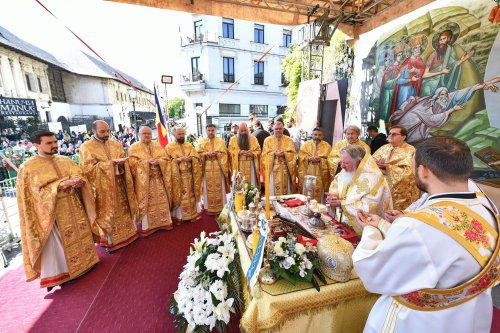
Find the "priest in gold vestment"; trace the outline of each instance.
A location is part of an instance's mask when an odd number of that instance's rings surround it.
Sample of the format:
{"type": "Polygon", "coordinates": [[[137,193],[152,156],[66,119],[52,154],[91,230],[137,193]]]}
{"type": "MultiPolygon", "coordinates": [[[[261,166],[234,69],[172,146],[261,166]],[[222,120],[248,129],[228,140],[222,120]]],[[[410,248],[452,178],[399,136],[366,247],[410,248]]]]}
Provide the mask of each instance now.
{"type": "Polygon", "coordinates": [[[165,148],[169,157],[175,165],[173,169],[175,171],[172,175],[172,181],[176,186],[176,190],[181,192],[181,199],[180,204],[176,207],[171,207],[172,218],[175,224],[179,224],[183,222],[192,222],[201,219],[199,204],[202,180],[201,166],[199,156],[191,143],[185,142],[185,131],[181,128],[177,128],[174,132],[175,142],[169,143],[165,148]]]}
{"type": "Polygon", "coordinates": [[[342,168],[341,172],[337,174],[331,184],[327,200],[333,208],[339,208],[339,214],[336,215],[339,221],[349,226],[361,237],[362,228],[357,222],[356,216],[359,209],[375,214],[382,214],[393,207],[391,195],[389,187],[385,178],[371,155],[358,145],[350,145],[340,150],[340,163],[342,168]]]}
{"type": "Polygon", "coordinates": [[[138,237],[135,222],[138,217],[138,213],[133,181],[128,162],[121,144],[115,140],[109,138],[109,125],[104,121],[98,120],[93,123],[92,127],[93,137],[82,145],[80,151],[80,165],[85,176],[93,186],[96,198],[97,221],[99,225],[107,224],[112,226],[112,233],[105,238],[101,238],[100,245],[105,247],[107,251],[114,251],[131,243],[138,237]]]}
{"type": "Polygon", "coordinates": [[[202,198],[204,208],[209,215],[218,215],[222,210],[227,201],[227,197],[226,193],[230,190],[228,152],[224,141],[220,138],[216,137],[216,125],[210,124],[206,126],[208,138],[202,141],[198,146],[197,151],[201,159],[203,180],[202,183],[202,198]]]}
{"type": "Polygon", "coordinates": [[[395,210],[403,211],[415,201],[419,199],[420,195],[420,191],[417,187],[413,167],[413,160],[415,152],[415,148],[405,142],[407,135],[407,131],[404,127],[398,126],[393,126],[389,131],[388,140],[389,144],[382,146],[373,156],[382,172],[384,173],[390,187],[391,191],[395,210]]]}
{"type": "MultiPolygon", "coordinates": [[[[21,165],[17,179],[17,195],[20,220],[22,247],[25,275],[28,282],[40,277],[40,287],[45,288],[49,291],[55,286],[62,284],[85,273],[99,261],[96,251],[92,232],[92,228],[95,221],[95,211],[94,200],[90,186],[83,177],[81,171],[75,163],[67,157],[57,156],[58,144],[54,133],[46,131],[37,131],[32,134],[32,141],[37,149],[37,154],[21,165]]],[[[109,225],[101,225],[101,229],[104,234],[109,230],[109,225]]]]}
{"type": "Polygon", "coordinates": [[[346,136],[346,139],[337,142],[333,147],[329,156],[328,160],[330,171],[331,180],[332,180],[339,171],[340,173],[340,150],[345,147],[351,144],[358,145],[364,148],[369,155],[371,152],[370,147],[366,143],[359,139],[360,131],[359,127],[354,125],[350,125],[345,128],[344,132],[346,136]]]}
{"type": "Polygon", "coordinates": [[[171,230],[173,226],[170,211],[170,207],[174,207],[178,205],[180,201],[180,191],[174,191],[172,180],[172,163],[168,158],[165,150],[159,143],[152,141],[152,129],[143,125],[139,130],[140,141],[133,144],[128,151],[130,167],[134,182],[135,192],[137,200],[139,212],[139,219],[141,222],[141,232],[143,236],[148,236],[158,230],[162,229],[171,230]]]}
{"type": "Polygon", "coordinates": [[[260,188],[260,161],[261,149],[256,137],[248,133],[247,123],[241,123],[238,130],[238,134],[231,138],[228,148],[230,160],[231,172],[240,172],[247,182],[259,188],[260,188]]]}
{"type": "Polygon", "coordinates": [[[303,191],[304,176],[309,175],[316,177],[316,188],[314,196],[314,199],[320,202],[324,202],[324,193],[328,190],[330,183],[330,175],[328,163],[328,157],[332,148],[330,144],[323,140],[323,131],[319,128],[315,128],[313,131],[313,140],[306,141],[302,146],[299,152],[298,158],[299,162],[298,170],[299,184],[299,191],[303,191]]]}
{"type": "Polygon", "coordinates": [[[290,137],[283,135],[284,127],[282,121],[276,121],[274,127],[274,134],[265,139],[262,154],[263,169],[264,173],[270,172],[270,195],[277,196],[282,195],[286,195],[295,193],[296,181],[296,156],[295,147],[292,139],[290,137]]]}

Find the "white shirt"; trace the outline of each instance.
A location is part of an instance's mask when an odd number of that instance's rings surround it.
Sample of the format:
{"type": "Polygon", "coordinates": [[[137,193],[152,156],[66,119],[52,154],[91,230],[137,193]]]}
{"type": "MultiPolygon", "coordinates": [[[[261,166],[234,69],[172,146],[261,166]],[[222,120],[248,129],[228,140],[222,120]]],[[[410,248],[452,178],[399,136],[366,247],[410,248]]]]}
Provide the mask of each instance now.
{"type": "MultiPolygon", "coordinates": [[[[371,310],[364,332],[399,332],[410,333],[414,332],[435,333],[444,332],[463,333],[490,333],[492,318],[492,302],[490,290],[469,301],[457,306],[437,311],[418,311],[412,310],[394,301],[391,296],[400,295],[426,288],[448,289],[460,285],[478,274],[482,268],[471,254],[452,238],[437,229],[418,220],[408,217],[400,217],[391,224],[384,222],[379,225],[379,229],[369,226],[364,228],[361,241],[353,254],[354,267],[369,292],[383,294],[371,310]]],[[[429,196],[420,209],[442,200],[453,201],[466,206],[483,217],[498,231],[497,224],[492,214],[479,202],[474,193],[451,193],[429,196]]]]}

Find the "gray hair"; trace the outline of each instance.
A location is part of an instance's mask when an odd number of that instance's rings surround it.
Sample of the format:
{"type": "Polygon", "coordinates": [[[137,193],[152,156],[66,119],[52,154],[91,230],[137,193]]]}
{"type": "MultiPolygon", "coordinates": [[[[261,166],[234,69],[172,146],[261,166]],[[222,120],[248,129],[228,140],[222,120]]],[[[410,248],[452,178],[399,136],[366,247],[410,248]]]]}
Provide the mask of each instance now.
{"type": "Polygon", "coordinates": [[[138,133],[142,133],[140,132],[144,129],[148,129],[153,130],[148,126],[140,126],[138,130],[138,133]]]}
{"type": "Polygon", "coordinates": [[[353,161],[353,162],[357,163],[363,159],[366,154],[366,153],[365,149],[361,146],[352,144],[345,147],[340,150],[340,155],[342,155],[347,154],[353,161]]]}
{"type": "Polygon", "coordinates": [[[440,87],[436,89],[435,92],[430,100],[431,106],[434,106],[435,102],[439,99],[440,94],[444,91],[446,91],[447,94],[449,92],[447,88],[445,87],[440,87]]]}
{"type": "Polygon", "coordinates": [[[347,130],[351,130],[357,133],[358,135],[358,137],[361,133],[361,132],[360,128],[354,125],[350,125],[345,128],[344,133],[348,132],[347,131],[347,130]]]}

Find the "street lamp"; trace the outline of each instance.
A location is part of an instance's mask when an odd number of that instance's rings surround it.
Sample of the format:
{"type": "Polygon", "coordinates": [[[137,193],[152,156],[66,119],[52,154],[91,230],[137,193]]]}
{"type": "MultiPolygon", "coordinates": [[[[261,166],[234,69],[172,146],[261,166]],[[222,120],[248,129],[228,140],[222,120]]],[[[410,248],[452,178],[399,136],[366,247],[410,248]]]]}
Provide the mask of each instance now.
{"type": "Polygon", "coordinates": [[[127,88],[129,95],[133,105],[133,111],[132,115],[133,119],[133,126],[135,131],[137,131],[136,124],[135,104],[137,97],[137,92],[134,88],[130,87],[128,88],[127,88]]]}
{"type": "Polygon", "coordinates": [[[164,114],[168,115],[168,103],[167,88],[167,84],[172,84],[173,82],[173,76],[166,75],[162,75],[161,77],[161,81],[164,85],[165,97],[165,107],[164,114]]]}

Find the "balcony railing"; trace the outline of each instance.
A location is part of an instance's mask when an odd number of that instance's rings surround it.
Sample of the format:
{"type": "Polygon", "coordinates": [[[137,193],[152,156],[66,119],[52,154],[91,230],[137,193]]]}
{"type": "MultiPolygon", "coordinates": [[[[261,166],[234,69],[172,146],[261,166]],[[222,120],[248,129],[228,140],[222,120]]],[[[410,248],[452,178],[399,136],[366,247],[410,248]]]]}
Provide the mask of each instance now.
{"type": "Polygon", "coordinates": [[[205,78],[204,79],[204,74],[199,73],[195,73],[193,74],[189,74],[181,75],[182,84],[183,83],[197,83],[204,82],[205,78]]]}
{"type": "Polygon", "coordinates": [[[219,41],[219,36],[217,32],[212,32],[206,31],[203,33],[198,34],[186,35],[181,37],[181,46],[185,46],[189,45],[205,43],[218,43],[219,41]]]}

